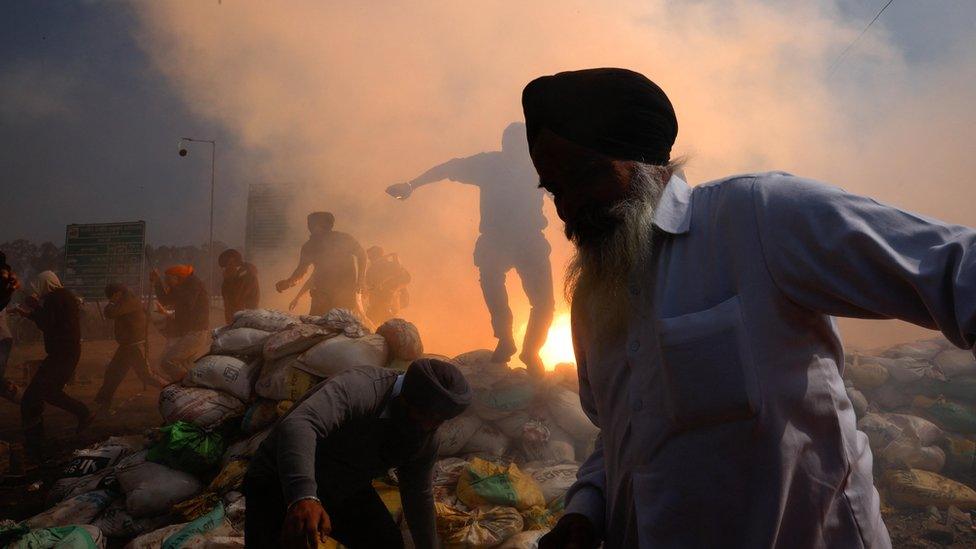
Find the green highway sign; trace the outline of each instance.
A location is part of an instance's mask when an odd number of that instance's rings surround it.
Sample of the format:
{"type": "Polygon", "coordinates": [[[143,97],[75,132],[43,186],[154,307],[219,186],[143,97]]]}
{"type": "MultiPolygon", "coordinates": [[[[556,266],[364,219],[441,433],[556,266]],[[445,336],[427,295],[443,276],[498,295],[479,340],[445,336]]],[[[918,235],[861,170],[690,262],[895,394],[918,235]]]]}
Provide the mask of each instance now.
{"type": "Polygon", "coordinates": [[[63,280],[64,285],[82,297],[100,300],[104,299],[104,287],[110,282],[121,282],[129,286],[133,291],[140,292],[145,281],[145,243],[146,225],[144,221],[130,222],[68,225],[65,240],[65,264],[63,280]]]}

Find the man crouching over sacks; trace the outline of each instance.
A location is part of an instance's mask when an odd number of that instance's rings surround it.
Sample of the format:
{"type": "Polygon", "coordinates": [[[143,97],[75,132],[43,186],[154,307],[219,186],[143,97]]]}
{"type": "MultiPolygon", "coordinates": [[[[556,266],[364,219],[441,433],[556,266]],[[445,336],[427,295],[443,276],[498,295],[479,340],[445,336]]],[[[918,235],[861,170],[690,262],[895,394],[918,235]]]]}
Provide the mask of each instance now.
{"type": "Polygon", "coordinates": [[[404,513],[416,548],[421,549],[437,547],[434,504],[431,481],[437,450],[435,434],[441,423],[462,413],[471,401],[471,388],[455,366],[436,359],[416,359],[404,373],[366,366],[346,371],[312,389],[276,425],[254,455],[243,485],[247,502],[245,540],[247,547],[314,547],[326,534],[348,547],[403,547],[402,534],[372,486],[370,481],[396,467],[404,513]]]}

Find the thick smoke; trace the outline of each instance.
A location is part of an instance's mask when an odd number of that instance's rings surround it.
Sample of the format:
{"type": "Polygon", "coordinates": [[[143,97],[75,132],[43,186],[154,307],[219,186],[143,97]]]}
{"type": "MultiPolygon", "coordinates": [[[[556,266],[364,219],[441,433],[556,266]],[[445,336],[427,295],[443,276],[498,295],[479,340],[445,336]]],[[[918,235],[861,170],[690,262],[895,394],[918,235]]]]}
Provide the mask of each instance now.
{"type": "MultiPolygon", "coordinates": [[[[504,125],[521,117],[519,98],[523,85],[537,75],[593,66],[624,66],[645,73],[670,93],[681,127],[676,152],[691,156],[687,173],[693,184],[732,173],[779,169],[832,182],[849,190],[958,223],[976,225],[968,194],[976,162],[970,151],[976,126],[969,96],[976,78],[973,62],[928,67],[929,74],[913,74],[880,25],[864,36],[833,74],[830,66],[865,22],[844,20],[836,9],[819,2],[672,2],[643,0],[608,3],[554,1],[534,2],[234,3],[149,2],[137,4],[139,40],[192,108],[238,137],[256,182],[296,182],[307,187],[295,216],[301,219],[309,209],[329,209],[337,214],[337,228],[354,233],[365,245],[378,244],[398,253],[414,274],[413,305],[404,315],[421,325],[430,349],[452,353],[492,343],[471,257],[478,224],[477,190],[447,182],[425,188],[402,204],[385,196],[382,189],[449,158],[498,149],[504,125]]],[[[547,207],[557,280],[570,250],[551,207],[547,207]]],[[[853,342],[869,346],[907,334],[899,327],[865,330],[849,325],[853,342]]],[[[509,287],[517,317],[525,318],[526,305],[516,282],[509,287]]],[[[261,266],[284,277],[291,266],[261,266]]]]}

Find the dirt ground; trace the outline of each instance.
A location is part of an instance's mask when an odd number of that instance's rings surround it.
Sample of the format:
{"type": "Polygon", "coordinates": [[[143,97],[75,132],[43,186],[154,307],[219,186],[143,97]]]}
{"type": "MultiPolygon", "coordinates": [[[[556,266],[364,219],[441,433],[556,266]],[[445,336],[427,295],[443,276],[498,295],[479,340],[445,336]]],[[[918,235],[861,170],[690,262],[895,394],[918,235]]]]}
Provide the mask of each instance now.
{"type": "MultiPolygon", "coordinates": [[[[119,388],[110,415],[102,416],[85,432],[76,435],[74,417],[50,406],[45,411],[45,423],[48,434],[48,455],[56,458],[51,465],[34,470],[24,477],[7,477],[0,480],[0,518],[24,519],[46,509],[45,498],[47,489],[73,451],[114,435],[137,434],[162,423],[157,408],[158,389],[144,389],[134,373],[130,373],[119,388]]],[[[936,518],[926,510],[904,510],[884,508],[885,519],[895,548],[976,548],[976,531],[954,527],[931,533],[930,525],[936,518]]],[[[86,341],[74,383],[67,387],[68,393],[90,405],[102,382],[105,367],[115,349],[114,341],[86,341]]],[[[18,406],[0,399],[0,441],[21,442],[18,406]]],[[[43,357],[42,344],[15,346],[7,376],[19,382],[21,378],[20,363],[43,357]]],[[[156,364],[165,340],[161,336],[155,335],[150,339],[150,364],[156,364]]],[[[944,522],[946,513],[943,509],[939,522],[944,522]]]]}

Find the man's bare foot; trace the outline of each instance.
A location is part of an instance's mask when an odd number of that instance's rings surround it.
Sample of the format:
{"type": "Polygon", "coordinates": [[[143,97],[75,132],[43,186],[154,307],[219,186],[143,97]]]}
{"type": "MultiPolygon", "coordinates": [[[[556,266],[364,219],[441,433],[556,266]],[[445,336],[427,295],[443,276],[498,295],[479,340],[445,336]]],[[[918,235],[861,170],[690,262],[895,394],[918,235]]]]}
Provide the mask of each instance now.
{"type": "Polygon", "coordinates": [[[529,376],[535,379],[541,379],[545,377],[545,369],[543,361],[537,353],[528,353],[524,352],[519,355],[520,360],[526,365],[529,376]]]}
{"type": "Polygon", "coordinates": [[[518,349],[514,340],[515,339],[507,338],[505,339],[500,339],[493,353],[491,361],[497,363],[507,363],[518,349]]]}

